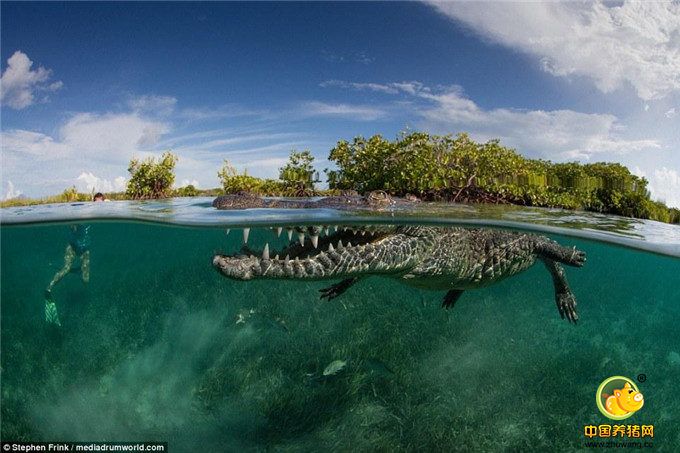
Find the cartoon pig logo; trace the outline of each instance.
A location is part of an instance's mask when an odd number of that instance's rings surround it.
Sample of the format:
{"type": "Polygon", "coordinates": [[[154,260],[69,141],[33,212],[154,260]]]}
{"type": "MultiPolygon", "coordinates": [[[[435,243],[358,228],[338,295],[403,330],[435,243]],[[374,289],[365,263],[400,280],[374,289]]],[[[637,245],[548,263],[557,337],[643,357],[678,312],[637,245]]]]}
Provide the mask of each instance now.
{"type": "Polygon", "coordinates": [[[600,386],[596,395],[598,407],[602,413],[610,419],[621,420],[630,417],[632,414],[641,409],[644,404],[644,397],[632,380],[621,376],[614,376],[604,381],[600,386]]]}

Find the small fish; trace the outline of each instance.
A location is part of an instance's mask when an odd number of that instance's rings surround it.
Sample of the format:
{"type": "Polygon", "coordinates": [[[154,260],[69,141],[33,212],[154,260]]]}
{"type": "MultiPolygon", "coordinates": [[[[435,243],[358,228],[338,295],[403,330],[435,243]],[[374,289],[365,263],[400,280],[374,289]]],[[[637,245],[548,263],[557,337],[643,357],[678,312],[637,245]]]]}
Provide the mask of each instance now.
{"type": "Polygon", "coordinates": [[[335,360],[326,367],[323,372],[323,376],[333,376],[337,374],[343,370],[347,366],[347,361],[341,360],[335,360]]]}

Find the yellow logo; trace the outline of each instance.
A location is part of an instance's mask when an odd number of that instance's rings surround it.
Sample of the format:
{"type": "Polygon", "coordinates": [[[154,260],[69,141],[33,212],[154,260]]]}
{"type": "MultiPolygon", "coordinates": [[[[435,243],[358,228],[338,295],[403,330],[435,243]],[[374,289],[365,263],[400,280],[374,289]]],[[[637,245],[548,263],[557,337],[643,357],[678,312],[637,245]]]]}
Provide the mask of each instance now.
{"type": "Polygon", "coordinates": [[[597,407],[607,418],[615,420],[622,420],[627,418],[644,406],[644,398],[637,386],[631,379],[621,376],[613,376],[603,381],[597,389],[596,397],[597,407]]]}

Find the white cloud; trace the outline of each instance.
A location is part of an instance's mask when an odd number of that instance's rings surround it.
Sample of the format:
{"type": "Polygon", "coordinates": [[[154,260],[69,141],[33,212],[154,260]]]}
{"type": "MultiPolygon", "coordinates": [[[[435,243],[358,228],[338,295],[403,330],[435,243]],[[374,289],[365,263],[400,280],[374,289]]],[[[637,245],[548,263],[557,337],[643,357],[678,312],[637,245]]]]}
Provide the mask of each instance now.
{"type": "Polygon", "coordinates": [[[653,175],[650,179],[649,188],[654,198],[665,202],[668,206],[680,208],[680,174],[675,170],[666,167],[662,167],[659,169],[655,169],[653,175]]]}
{"type": "Polygon", "coordinates": [[[622,87],[627,83],[633,86],[640,98],[646,100],[662,98],[670,93],[680,91],[680,2],[652,2],[624,1],[622,5],[597,2],[499,2],[491,4],[483,2],[457,2],[431,3],[437,10],[450,18],[467,26],[473,31],[493,41],[519,50],[540,59],[543,70],[557,76],[579,75],[589,77],[601,91],[607,93],[622,87]]]}
{"type": "Polygon", "coordinates": [[[332,104],[321,102],[314,101],[304,103],[301,108],[301,114],[304,116],[325,116],[342,117],[350,119],[369,121],[380,119],[386,116],[386,112],[381,109],[366,105],[338,104],[332,104]]]}
{"type": "Polygon", "coordinates": [[[200,187],[199,186],[199,182],[195,179],[190,180],[188,179],[183,179],[179,185],[176,187],[179,188],[186,187],[190,185],[194,186],[196,188],[200,187]]]}
{"type": "Polygon", "coordinates": [[[177,103],[177,99],[173,97],[169,96],[143,95],[129,100],[128,104],[133,111],[139,113],[147,113],[153,115],[165,116],[171,114],[174,110],[177,103]]]}
{"type": "Polygon", "coordinates": [[[450,133],[454,131],[467,131],[477,140],[499,139],[506,145],[515,147],[522,153],[537,157],[561,160],[588,159],[597,154],[624,154],[629,152],[660,148],[660,143],[651,139],[624,139],[625,128],[614,115],[585,113],[568,110],[520,110],[501,108],[486,110],[481,108],[472,100],[464,96],[461,87],[456,86],[435,90],[416,81],[384,84],[334,81],[325,85],[353,89],[363,89],[388,93],[402,93],[417,101],[410,107],[416,115],[422,118],[420,126],[435,133],[450,133]]]}
{"type": "Polygon", "coordinates": [[[667,118],[671,119],[675,117],[677,114],[676,110],[675,108],[671,108],[664,114],[667,118]]]}
{"type": "Polygon", "coordinates": [[[43,67],[39,67],[35,70],[31,70],[33,63],[26,54],[18,50],[7,60],[7,67],[2,74],[0,81],[0,103],[15,109],[22,109],[31,105],[36,102],[35,98],[37,92],[54,91],[60,89],[63,85],[62,81],[57,81],[50,84],[46,83],[50,76],[51,71],[43,67]]]}
{"type": "Polygon", "coordinates": [[[12,156],[21,157],[28,159],[52,160],[67,157],[71,152],[69,146],[45,134],[23,130],[10,130],[1,133],[1,137],[3,157],[8,158],[12,156]]]}
{"type": "Polygon", "coordinates": [[[122,176],[118,176],[111,181],[106,179],[95,176],[92,172],[82,172],[76,179],[76,186],[79,191],[87,193],[90,192],[120,192],[125,190],[126,186],[126,178],[122,176]]]}
{"type": "Polygon", "coordinates": [[[14,184],[10,180],[6,181],[6,188],[4,196],[3,195],[3,200],[8,200],[16,198],[22,195],[22,191],[19,190],[15,188],[14,184]]]}
{"type": "Polygon", "coordinates": [[[125,183],[120,174],[122,169],[126,169],[130,159],[136,155],[142,157],[155,150],[154,146],[162,135],[169,131],[170,126],[166,123],[149,120],[135,113],[102,115],[82,113],[73,116],[60,128],[55,136],[32,131],[20,130],[1,131],[1,141],[3,176],[14,181],[20,180],[23,187],[41,195],[56,193],[73,184],[86,191],[96,190],[105,191],[119,190],[125,183]]]}
{"type": "Polygon", "coordinates": [[[521,152],[537,157],[562,160],[569,159],[590,159],[593,155],[605,153],[614,154],[624,154],[629,152],[660,148],[660,144],[654,139],[626,139],[621,136],[625,129],[614,115],[583,113],[570,110],[517,110],[501,108],[488,110],[481,109],[474,101],[464,97],[457,89],[436,94],[428,92],[416,94],[421,98],[429,100],[431,105],[421,109],[420,113],[429,129],[441,132],[460,130],[468,131],[479,140],[498,138],[505,144],[518,148],[521,152]]]}
{"type": "Polygon", "coordinates": [[[129,114],[119,114],[99,115],[88,113],[74,115],[60,130],[61,143],[67,146],[73,152],[96,159],[120,161],[127,161],[132,154],[151,147],[156,144],[161,136],[169,131],[169,124],[146,119],[135,113],[129,114]]]}
{"type": "Polygon", "coordinates": [[[651,171],[651,176],[646,172],[642,170],[639,166],[635,166],[630,172],[637,176],[646,178],[649,182],[648,187],[652,199],[664,202],[667,206],[671,207],[680,208],[680,174],[675,170],[664,167],[656,168],[651,171]]]}

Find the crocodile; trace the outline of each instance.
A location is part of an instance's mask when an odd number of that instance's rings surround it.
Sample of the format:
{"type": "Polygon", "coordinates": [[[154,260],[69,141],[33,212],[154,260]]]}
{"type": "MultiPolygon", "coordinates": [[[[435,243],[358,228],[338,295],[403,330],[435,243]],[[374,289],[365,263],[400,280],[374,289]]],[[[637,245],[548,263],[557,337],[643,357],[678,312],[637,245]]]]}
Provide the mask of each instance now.
{"type": "Polygon", "coordinates": [[[363,196],[353,191],[349,191],[337,196],[331,196],[318,199],[306,199],[302,198],[292,199],[284,199],[264,198],[249,192],[241,192],[234,194],[220,196],[213,200],[212,206],[221,210],[231,210],[255,208],[278,208],[299,209],[322,208],[347,209],[352,208],[363,208],[379,210],[392,206],[412,203],[418,201],[417,197],[410,195],[404,198],[392,197],[383,191],[372,191],[363,196]]]}
{"type": "MultiPolygon", "coordinates": [[[[240,253],[232,255],[218,254],[213,255],[213,266],[225,277],[237,280],[268,279],[291,279],[310,280],[343,279],[338,283],[321,290],[321,297],[330,300],[340,295],[363,278],[373,275],[380,275],[394,278],[408,285],[425,289],[447,291],[442,304],[447,309],[453,307],[464,291],[484,287],[524,271],[538,261],[543,263],[552,277],[556,304],[560,316],[572,323],[577,323],[576,299],[569,286],[562,264],[577,267],[582,267],[586,259],[585,253],[575,248],[565,247],[542,235],[487,228],[438,227],[398,225],[370,225],[329,229],[316,226],[287,228],[289,241],[297,233],[297,242],[293,241],[278,252],[270,252],[268,242],[258,256],[247,246],[248,230],[244,230],[245,244],[240,253]]],[[[275,229],[279,235],[283,228],[279,227],[275,229]]]]}

